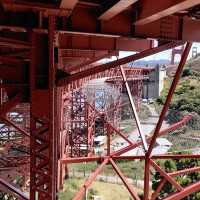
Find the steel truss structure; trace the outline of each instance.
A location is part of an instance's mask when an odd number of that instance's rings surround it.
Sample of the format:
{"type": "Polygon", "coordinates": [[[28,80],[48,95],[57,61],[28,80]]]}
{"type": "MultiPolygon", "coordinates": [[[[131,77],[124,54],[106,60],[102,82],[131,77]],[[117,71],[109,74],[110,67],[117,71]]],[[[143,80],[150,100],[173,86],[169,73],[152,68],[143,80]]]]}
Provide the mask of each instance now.
{"type": "Polygon", "coordinates": [[[199,0],[182,0],[178,2],[171,0],[159,1],[155,4],[152,0],[119,1],[81,0],[62,0],[58,1],[32,0],[1,0],[0,7],[0,120],[3,125],[0,129],[0,141],[3,154],[0,152],[0,168],[11,174],[17,168],[20,174],[30,177],[30,196],[28,197],[20,190],[13,186],[12,181],[1,175],[0,180],[0,188],[4,197],[8,194],[19,199],[32,200],[54,200],[58,199],[57,192],[63,187],[64,179],[67,175],[67,165],[71,163],[92,162],[100,163],[99,167],[89,177],[73,199],[78,200],[82,198],[97,176],[107,164],[111,164],[114,170],[118,175],[130,193],[133,199],[140,199],[133,186],[129,184],[125,176],[116,164],[118,160],[141,160],[145,161],[144,180],[144,200],[155,200],[166,182],[170,183],[177,191],[167,196],[165,200],[182,199],[199,190],[200,181],[185,187],[176,182],[174,177],[194,172],[199,172],[199,167],[190,168],[168,174],[156,163],[157,159],[163,159],[200,158],[200,154],[169,154],[156,156],[151,154],[157,138],[177,129],[185,124],[191,119],[193,115],[188,115],[178,122],[165,129],[161,129],[163,121],[168,109],[193,42],[200,41],[199,16],[199,0]],[[118,82],[123,83],[128,95],[131,107],[140,137],[139,141],[133,142],[105,118],[102,119],[107,137],[107,155],[97,156],[93,154],[94,121],[96,117],[104,117],[91,105],[86,103],[83,96],[77,93],[78,89],[90,80],[109,77],[111,82],[118,82]],[[141,72],[141,69],[132,69],[124,67],[125,64],[177,47],[186,44],[171,87],[154,132],[152,136],[146,136],[142,129],[137,110],[141,93],[141,82],[146,74],[141,72]],[[110,148],[113,134],[120,135],[129,145],[115,152],[110,148]],[[159,186],[150,197],[150,172],[152,168],[160,174],[161,178],[159,186]],[[119,51],[135,51],[135,54],[104,63],[97,63],[101,59],[119,55],[119,51]],[[138,156],[124,156],[123,154],[139,146],[143,147],[144,155],[138,156]],[[78,152],[76,147],[80,144],[80,139],[87,149],[87,153],[78,152]],[[154,46],[154,40],[149,38],[158,39],[158,46],[154,46]],[[135,95],[138,99],[134,100],[131,94],[136,91],[135,95]],[[9,154],[17,150],[17,155],[9,154]],[[132,88],[128,85],[132,79],[132,88]]]}
{"type": "MultiPolygon", "coordinates": [[[[125,89],[123,80],[119,73],[121,69],[117,69],[112,72],[113,77],[107,78],[105,82],[100,81],[99,85],[97,84],[93,85],[92,83],[86,86],[82,89],[75,91],[71,92],[71,116],[69,116],[70,127],[68,136],[69,138],[69,144],[68,148],[70,152],[69,155],[72,157],[81,157],[94,154],[94,139],[95,135],[104,135],[111,131],[114,135],[114,130],[119,129],[120,115],[121,117],[120,111],[122,107],[127,105],[127,103],[122,103],[121,96],[125,89]],[[112,128],[110,128],[110,124],[112,124],[112,128]]],[[[143,68],[131,69],[127,66],[125,69],[125,73],[128,74],[129,85],[131,85],[131,94],[135,99],[137,111],[139,110],[140,105],[142,97],[143,85],[144,79],[148,79],[148,74],[152,69],[145,69],[143,68]]]]}
{"type": "Polygon", "coordinates": [[[72,94],[71,116],[70,123],[71,127],[69,131],[69,146],[71,150],[70,151],[70,156],[73,157],[90,156],[88,155],[93,154],[93,149],[94,145],[93,144],[95,128],[95,114],[92,110],[89,105],[86,101],[86,98],[84,94],[80,91],[73,91],[72,94]]]}
{"type": "Polygon", "coordinates": [[[182,46],[178,48],[173,48],[172,53],[171,60],[171,64],[174,65],[175,63],[175,57],[176,55],[180,55],[181,56],[183,52],[184,48],[184,46],[182,46]]]}

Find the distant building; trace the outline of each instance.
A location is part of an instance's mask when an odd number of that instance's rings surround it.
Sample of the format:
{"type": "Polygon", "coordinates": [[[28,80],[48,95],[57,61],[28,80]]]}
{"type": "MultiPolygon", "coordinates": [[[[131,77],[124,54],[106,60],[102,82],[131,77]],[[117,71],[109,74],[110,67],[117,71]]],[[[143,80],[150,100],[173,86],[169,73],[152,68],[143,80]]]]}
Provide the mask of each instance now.
{"type": "Polygon", "coordinates": [[[164,146],[171,147],[172,145],[172,143],[165,138],[157,138],[156,141],[156,146],[164,146]]]}
{"type": "Polygon", "coordinates": [[[149,75],[149,79],[148,80],[144,80],[143,97],[143,99],[153,99],[158,98],[161,94],[162,91],[164,87],[164,81],[167,75],[166,74],[166,69],[165,65],[159,66],[161,65],[156,65],[155,68],[155,70],[151,71],[149,75]]]}
{"type": "Polygon", "coordinates": [[[101,155],[100,154],[104,153],[106,147],[107,137],[103,135],[99,135],[101,136],[98,136],[94,138],[94,142],[95,148],[94,147],[95,154],[101,155]]]}
{"type": "MultiPolygon", "coordinates": [[[[156,155],[165,154],[170,150],[173,144],[170,142],[165,138],[157,138],[156,141],[155,145],[152,151],[152,155],[156,155]]],[[[144,151],[142,147],[140,146],[138,147],[137,147],[123,154],[125,156],[139,156],[144,155],[144,151]]],[[[118,150],[128,145],[128,143],[125,144],[117,149],[114,150],[118,150]]]]}
{"type": "Polygon", "coordinates": [[[93,195],[92,198],[92,200],[103,200],[101,196],[93,195]]]}
{"type": "Polygon", "coordinates": [[[157,138],[156,141],[155,147],[153,148],[152,155],[166,154],[171,148],[173,144],[170,142],[165,138],[157,138]]]}
{"type": "Polygon", "coordinates": [[[101,146],[105,144],[106,142],[106,136],[102,135],[98,136],[94,138],[94,142],[95,146],[101,146]]]}

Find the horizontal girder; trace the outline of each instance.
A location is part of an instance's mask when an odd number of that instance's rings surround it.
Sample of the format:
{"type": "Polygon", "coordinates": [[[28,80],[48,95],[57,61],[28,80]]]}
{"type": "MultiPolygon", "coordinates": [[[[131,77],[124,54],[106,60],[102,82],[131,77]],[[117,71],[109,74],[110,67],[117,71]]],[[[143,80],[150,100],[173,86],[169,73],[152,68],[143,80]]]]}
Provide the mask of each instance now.
{"type": "MultiPolygon", "coordinates": [[[[192,18],[188,13],[194,6],[199,4],[199,0],[181,0],[180,2],[169,0],[156,4],[152,7],[152,0],[145,0],[142,5],[141,1],[134,3],[136,1],[113,1],[114,3],[105,10],[103,8],[103,4],[96,6],[90,4],[82,5],[83,2],[73,0],[69,2],[64,0],[60,4],[70,8],[61,9],[59,4],[47,4],[30,1],[3,1],[4,9],[8,12],[0,12],[0,30],[9,30],[20,32],[29,31],[31,27],[34,31],[47,33],[46,17],[51,14],[57,16],[60,25],[56,27],[58,31],[68,33],[77,36],[77,33],[86,35],[95,38],[96,36],[117,37],[120,39],[103,43],[107,44],[116,43],[116,49],[112,45],[112,50],[126,50],[128,51],[137,49],[138,45],[132,45],[128,43],[131,42],[130,38],[147,38],[168,39],[190,41],[200,41],[199,26],[199,21],[192,18]],[[121,37],[125,37],[125,40],[121,41],[121,37]],[[130,9],[126,9],[126,7],[131,7],[130,9]],[[138,7],[134,5],[138,3],[138,7]],[[102,8],[104,11],[101,13],[102,8]]],[[[102,47],[98,41],[98,49],[105,50],[111,50],[110,47],[102,47]]],[[[80,45],[81,50],[83,46],[80,45]]]]}

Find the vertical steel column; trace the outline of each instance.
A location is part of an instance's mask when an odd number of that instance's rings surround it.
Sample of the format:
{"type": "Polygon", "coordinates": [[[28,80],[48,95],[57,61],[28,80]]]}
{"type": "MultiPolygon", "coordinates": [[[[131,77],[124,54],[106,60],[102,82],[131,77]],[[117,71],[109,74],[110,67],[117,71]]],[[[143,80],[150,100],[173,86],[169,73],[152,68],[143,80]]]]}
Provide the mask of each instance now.
{"type": "Polygon", "coordinates": [[[111,140],[111,128],[109,124],[107,122],[106,126],[107,130],[107,156],[110,156],[111,150],[110,152],[111,140]]]}
{"type": "Polygon", "coordinates": [[[88,125],[87,121],[86,104],[86,98],[84,94],[83,95],[81,91],[76,91],[72,92],[72,100],[71,113],[72,111],[71,120],[71,128],[70,143],[71,153],[71,157],[75,157],[86,156],[88,153],[88,125]]]}
{"type": "Polygon", "coordinates": [[[48,40],[49,60],[49,80],[50,100],[50,122],[51,120],[50,127],[50,131],[52,132],[52,136],[50,139],[51,146],[50,150],[51,160],[50,159],[52,177],[51,178],[52,193],[52,197],[50,198],[57,199],[57,194],[58,174],[58,133],[60,130],[60,125],[61,127],[60,120],[60,116],[58,116],[59,108],[58,110],[58,105],[59,105],[57,101],[61,102],[61,99],[57,99],[59,93],[57,88],[55,84],[56,80],[56,71],[54,49],[55,30],[56,26],[56,20],[55,16],[49,16],[48,27],[48,40]]]}
{"type": "Polygon", "coordinates": [[[113,104],[110,105],[110,110],[111,108],[110,112],[112,113],[113,119],[113,126],[120,128],[119,127],[120,123],[119,123],[121,119],[121,111],[122,95],[122,86],[123,82],[119,81],[115,81],[117,82],[113,82],[115,83],[111,85],[113,85],[113,89],[117,90],[118,96],[116,100],[115,100],[113,104]]]}
{"type": "Polygon", "coordinates": [[[148,200],[149,198],[149,188],[150,174],[150,160],[146,155],[145,157],[145,162],[144,177],[144,200],[148,200]]]}
{"type": "Polygon", "coordinates": [[[94,141],[95,133],[94,135],[95,131],[95,113],[91,106],[87,103],[86,102],[86,107],[87,123],[88,141],[88,154],[86,155],[90,156],[93,155],[94,151],[94,141]]]}
{"type": "Polygon", "coordinates": [[[30,92],[31,98],[31,144],[30,143],[31,151],[31,173],[30,196],[30,200],[56,200],[57,169],[57,144],[56,129],[59,128],[54,126],[56,116],[55,107],[55,78],[54,55],[54,47],[53,43],[54,39],[55,19],[55,16],[49,16],[49,35],[33,33],[32,44],[32,54],[30,76],[30,82],[31,88],[30,92]]]}
{"type": "Polygon", "coordinates": [[[64,158],[65,157],[66,139],[65,120],[64,111],[65,107],[64,98],[64,92],[62,88],[57,88],[57,107],[58,111],[57,112],[58,114],[57,119],[60,121],[56,122],[59,124],[55,127],[60,127],[60,129],[58,131],[58,144],[57,142],[58,148],[58,156],[59,154],[58,160],[59,158],[58,165],[58,190],[63,189],[65,175],[65,166],[61,164],[60,160],[64,158]]]}
{"type": "MultiPolygon", "coordinates": [[[[4,88],[0,87],[0,107],[3,103],[3,89],[4,88]]],[[[3,82],[0,78],[0,84],[4,83],[3,82]]]]}

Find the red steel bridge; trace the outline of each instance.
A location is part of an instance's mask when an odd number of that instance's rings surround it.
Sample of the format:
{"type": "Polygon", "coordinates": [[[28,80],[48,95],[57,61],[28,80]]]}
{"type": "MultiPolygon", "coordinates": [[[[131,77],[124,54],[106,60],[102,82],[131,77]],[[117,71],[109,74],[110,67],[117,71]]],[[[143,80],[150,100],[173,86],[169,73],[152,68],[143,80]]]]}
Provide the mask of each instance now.
{"type": "Polygon", "coordinates": [[[157,164],[156,160],[191,158],[199,158],[200,154],[177,154],[151,155],[157,138],[173,131],[186,124],[193,116],[189,114],[176,123],[163,130],[162,125],[193,42],[200,42],[200,0],[169,0],[159,1],[145,0],[1,0],[0,5],[0,132],[0,188],[5,200],[8,196],[27,200],[56,200],[58,191],[62,189],[66,172],[66,166],[71,163],[92,162],[100,163],[99,167],[90,176],[73,199],[77,200],[82,199],[88,189],[107,164],[111,165],[129,191],[132,198],[138,200],[140,199],[136,191],[116,164],[118,160],[141,160],[145,161],[144,178],[144,200],[155,200],[167,181],[175,188],[176,192],[168,195],[165,200],[177,200],[182,199],[200,190],[200,181],[184,187],[175,181],[175,177],[199,171],[200,167],[194,167],[170,173],[164,170],[157,164]],[[138,114],[139,103],[133,99],[132,94],[140,99],[141,93],[141,80],[147,78],[150,71],[146,69],[125,67],[126,64],[182,45],[184,45],[180,62],[158,121],[151,136],[146,136],[142,129],[138,114]],[[110,122],[105,114],[96,110],[94,106],[86,102],[83,94],[79,90],[87,81],[105,77],[114,84],[119,82],[123,83],[128,95],[132,111],[140,137],[136,143],[132,141],[110,122]],[[107,151],[105,155],[97,156],[93,152],[94,124],[96,118],[100,118],[104,124],[105,133],[107,137],[107,151]],[[121,136],[129,145],[116,151],[111,150],[112,134],[121,136]],[[157,190],[151,195],[150,188],[150,182],[152,169],[162,176],[157,190]],[[144,155],[138,156],[124,156],[123,154],[139,146],[143,147],[144,155]],[[19,175],[23,176],[24,185],[18,188],[13,185],[14,178],[19,175]],[[134,51],[133,55],[122,58],[118,58],[119,51],[134,51]],[[103,63],[96,61],[114,56],[118,59],[103,63]],[[84,154],[79,147],[83,144],[87,147],[84,154]],[[158,40],[158,45],[154,45],[154,40],[158,40]],[[132,83],[132,90],[129,84],[132,83]]]}

